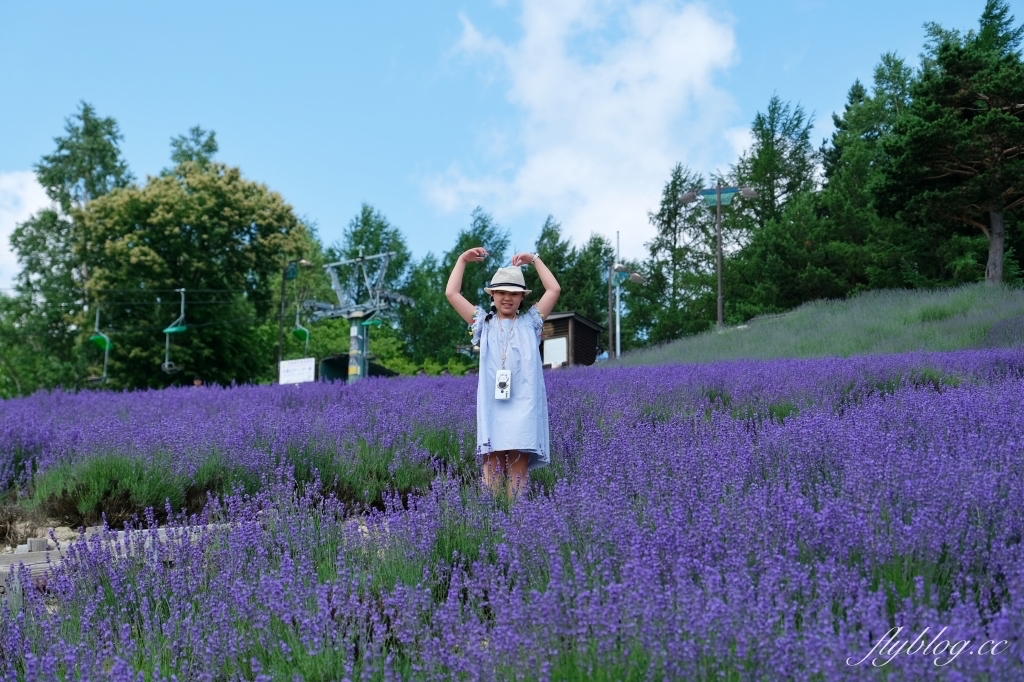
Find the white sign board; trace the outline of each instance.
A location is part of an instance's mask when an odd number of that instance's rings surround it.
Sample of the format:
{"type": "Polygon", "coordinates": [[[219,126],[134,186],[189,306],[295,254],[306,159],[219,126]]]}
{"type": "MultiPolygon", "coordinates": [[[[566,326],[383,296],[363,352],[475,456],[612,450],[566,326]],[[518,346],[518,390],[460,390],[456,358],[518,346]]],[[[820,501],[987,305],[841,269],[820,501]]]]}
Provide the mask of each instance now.
{"type": "Polygon", "coordinates": [[[548,339],[543,342],[543,348],[542,352],[544,365],[549,365],[553,368],[559,367],[567,362],[567,337],[557,337],[548,339]]]}
{"type": "Polygon", "coordinates": [[[279,364],[279,384],[295,384],[315,381],[315,358],[305,358],[301,359],[282,361],[279,364]]]}

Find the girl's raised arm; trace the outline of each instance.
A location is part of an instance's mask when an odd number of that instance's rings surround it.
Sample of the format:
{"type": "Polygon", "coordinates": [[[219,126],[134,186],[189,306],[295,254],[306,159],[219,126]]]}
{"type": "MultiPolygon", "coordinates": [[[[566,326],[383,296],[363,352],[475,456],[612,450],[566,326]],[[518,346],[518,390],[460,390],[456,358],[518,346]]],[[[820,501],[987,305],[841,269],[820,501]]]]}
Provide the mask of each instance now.
{"type": "Polygon", "coordinates": [[[541,298],[536,305],[542,318],[547,318],[558,301],[560,294],[560,286],[553,274],[536,254],[526,253],[515,254],[512,260],[514,266],[532,263],[536,269],[545,291],[541,298]]]}
{"type": "Polygon", "coordinates": [[[478,247],[467,250],[459,256],[448,280],[445,293],[448,301],[456,311],[468,324],[472,324],[476,309],[461,293],[461,286],[466,262],[481,262],[488,256],[487,251],[482,247],[478,247]]]}

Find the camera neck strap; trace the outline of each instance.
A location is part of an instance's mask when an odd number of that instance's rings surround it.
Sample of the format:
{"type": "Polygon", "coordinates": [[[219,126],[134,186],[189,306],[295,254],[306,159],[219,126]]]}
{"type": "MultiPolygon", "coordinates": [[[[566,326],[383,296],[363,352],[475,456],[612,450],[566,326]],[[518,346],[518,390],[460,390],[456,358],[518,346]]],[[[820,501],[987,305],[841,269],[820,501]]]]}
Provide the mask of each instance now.
{"type": "Polygon", "coordinates": [[[497,324],[499,336],[499,342],[501,345],[501,368],[505,369],[507,353],[508,348],[514,334],[514,328],[519,316],[517,315],[512,321],[507,334],[507,336],[499,315],[497,318],[497,324]]]}

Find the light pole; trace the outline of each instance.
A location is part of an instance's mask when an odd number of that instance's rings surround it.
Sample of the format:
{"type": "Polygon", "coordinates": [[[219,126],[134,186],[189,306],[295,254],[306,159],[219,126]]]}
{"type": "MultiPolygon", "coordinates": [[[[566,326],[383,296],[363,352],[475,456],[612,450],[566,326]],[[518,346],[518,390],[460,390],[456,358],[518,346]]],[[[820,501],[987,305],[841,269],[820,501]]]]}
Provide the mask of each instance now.
{"type": "MultiPolygon", "coordinates": [[[[642,284],[646,281],[640,273],[630,272],[628,267],[619,262],[620,252],[619,233],[617,230],[616,237],[616,263],[610,268],[609,275],[609,286],[614,275],[615,282],[615,358],[621,357],[621,333],[620,322],[621,316],[620,293],[620,288],[621,282],[627,279],[632,282],[642,284]]],[[[609,316],[609,324],[611,324],[611,316],[609,316]]]]}
{"type": "MultiPolygon", "coordinates": [[[[615,323],[616,335],[615,341],[616,353],[616,358],[621,357],[621,333],[620,326],[621,318],[620,295],[620,286],[619,277],[616,275],[615,304],[616,319],[615,323]]],[[[617,272],[621,272],[625,269],[621,263],[619,230],[616,233],[616,263],[612,270],[617,272]]]]}
{"type": "Polygon", "coordinates": [[[721,332],[723,328],[724,308],[724,298],[722,278],[722,261],[723,257],[721,225],[722,217],[722,205],[729,205],[737,193],[744,198],[756,198],[758,193],[751,187],[723,187],[720,178],[716,183],[715,189],[711,189],[688,192],[681,197],[682,204],[688,204],[696,201],[698,195],[704,197],[707,206],[716,206],[716,234],[717,288],[717,330],[721,332]]]}

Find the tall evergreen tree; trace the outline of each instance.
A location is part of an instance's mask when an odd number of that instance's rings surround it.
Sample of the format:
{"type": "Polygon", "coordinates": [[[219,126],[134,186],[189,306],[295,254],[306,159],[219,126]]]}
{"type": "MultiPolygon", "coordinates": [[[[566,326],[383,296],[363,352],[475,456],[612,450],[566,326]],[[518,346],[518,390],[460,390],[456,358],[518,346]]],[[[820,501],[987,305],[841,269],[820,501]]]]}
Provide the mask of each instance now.
{"type": "MultiPolygon", "coordinates": [[[[569,239],[562,239],[561,225],[550,214],[546,219],[534,246],[534,250],[557,277],[564,274],[571,265],[574,259],[574,247],[569,239]]],[[[529,297],[538,299],[543,292],[543,286],[534,268],[528,268],[523,272],[527,288],[533,292],[529,297]]],[[[562,306],[563,301],[561,297],[558,303],[558,310],[568,310],[562,306]]],[[[563,297],[565,292],[563,286],[563,297]]]]}
{"type": "MultiPolygon", "coordinates": [[[[582,246],[572,248],[568,266],[563,272],[553,271],[559,281],[561,293],[557,310],[574,311],[587,318],[602,325],[606,324],[607,310],[607,281],[609,265],[613,264],[615,251],[608,238],[593,233],[582,246]]],[[[536,291],[530,298],[539,299],[536,291]]]]}
{"type": "MultiPolygon", "coordinates": [[[[555,312],[573,311],[603,325],[607,314],[607,272],[615,254],[607,238],[594,234],[581,246],[575,246],[570,239],[562,239],[561,225],[549,215],[535,245],[535,250],[559,281],[561,293],[555,312]]],[[[528,266],[524,272],[527,288],[532,290],[528,300],[539,300],[544,290],[535,269],[528,266]]]]}
{"type": "MultiPolygon", "coordinates": [[[[397,291],[403,287],[411,259],[411,255],[401,231],[390,223],[384,215],[369,205],[363,203],[358,214],[351,219],[343,235],[342,242],[332,250],[339,260],[352,260],[360,257],[390,252],[394,254],[389,260],[381,281],[382,288],[397,291]]],[[[369,294],[361,267],[350,266],[339,273],[340,284],[353,302],[366,300],[369,294]]],[[[372,273],[376,272],[377,265],[370,261],[368,271],[372,273]]]]}
{"type": "MultiPolygon", "coordinates": [[[[799,105],[793,106],[776,96],[772,97],[765,112],[757,114],[752,125],[753,144],[733,169],[733,182],[742,186],[750,186],[758,193],[755,199],[736,199],[724,213],[723,223],[740,228],[736,240],[741,248],[728,249],[723,266],[725,322],[735,323],[763,313],[776,312],[806,300],[799,277],[809,271],[805,250],[813,243],[808,240],[809,233],[816,229],[817,216],[812,194],[818,186],[817,170],[822,154],[810,143],[810,131],[814,121],[799,105]]],[[[809,274],[820,279],[821,272],[814,268],[809,274]]]]}
{"type": "MultiPolygon", "coordinates": [[[[219,149],[214,130],[208,131],[197,125],[190,129],[187,135],[180,135],[171,139],[171,160],[177,166],[189,162],[195,163],[202,167],[207,166],[213,159],[219,149]]],[[[173,172],[173,168],[162,171],[166,174],[173,172]]]]}
{"type": "Polygon", "coordinates": [[[648,342],[656,343],[703,331],[714,316],[714,289],[717,246],[715,216],[703,200],[684,204],[683,198],[686,192],[703,190],[706,182],[702,176],[677,163],[664,187],[658,211],[648,213],[649,222],[657,229],[654,238],[646,244],[649,254],[641,269],[647,281],[643,287],[630,289],[629,320],[631,327],[648,342]]]}
{"type": "Polygon", "coordinates": [[[92,199],[103,195],[118,187],[127,187],[133,179],[120,152],[119,143],[123,138],[115,121],[112,117],[99,118],[91,105],[83,101],[77,114],[67,119],[65,127],[66,136],[54,138],[58,148],[53,153],[44,156],[35,168],[39,182],[64,214],[70,214],[74,208],[81,209],[92,199]]]}
{"type": "Polygon", "coordinates": [[[819,154],[810,141],[810,133],[813,126],[813,116],[808,116],[800,105],[793,106],[773,94],[765,111],[756,114],[752,127],[753,142],[750,149],[743,154],[733,169],[733,177],[738,184],[753,187],[759,196],[745,205],[744,213],[752,215],[754,228],[762,228],[771,220],[779,219],[788,202],[801,193],[815,189],[819,154]]]}
{"type": "Polygon", "coordinates": [[[835,130],[828,145],[823,148],[825,183],[816,203],[817,220],[806,226],[806,267],[801,274],[801,301],[817,298],[839,298],[866,288],[905,286],[909,284],[903,277],[899,224],[892,219],[879,216],[870,189],[873,179],[885,159],[880,140],[891,132],[896,121],[909,104],[913,72],[898,55],[886,53],[875,68],[871,94],[857,81],[851,89],[842,115],[833,115],[835,130]]]}
{"type": "Polygon", "coordinates": [[[429,362],[447,366],[453,361],[468,365],[474,362],[459,353],[458,347],[469,344],[466,324],[448,303],[444,293],[447,280],[457,258],[469,248],[484,246],[490,254],[483,262],[467,263],[463,279],[462,294],[472,303],[487,307],[489,300],[483,289],[493,272],[507,263],[506,251],[509,245],[509,234],[499,227],[491,216],[478,207],[472,212],[470,226],[459,232],[454,246],[439,259],[431,253],[412,267],[403,293],[415,301],[415,307],[401,307],[398,316],[409,354],[418,364],[429,362]]]}
{"type": "Polygon", "coordinates": [[[999,283],[1004,280],[1004,257],[1006,237],[1006,213],[1024,204],[1024,73],[1020,50],[1024,26],[1015,28],[1005,0],[987,0],[978,31],[962,34],[930,25],[931,47],[920,78],[913,84],[911,104],[884,143],[888,161],[873,191],[882,212],[900,218],[930,236],[944,258],[947,277],[973,264],[977,257],[968,233],[943,229],[943,224],[957,223],[978,230],[988,243],[984,280],[999,283]]]}
{"type": "Polygon", "coordinates": [[[75,350],[80,321],[78,314],[88,303],[85,297],[85,285],[90,273],[87,264],[75,253],[80,240],[77,216],[91,201],[117,188],[130,186],[132,177],[118,147],[122,137],[114,118],[100,118],[90,104],[82,102],[77,113],[66,120],[65,135],[55,137],[56,149],[52,154],[44,155],[35,168],[38,180],[54,203],[17,226],[9,238],[21,268],[15,286],[17,299],[6,306],[7,323],[17,330],[17,338],[32,347],[36,359],[22,377],[23,390],[59,385],[74,386],[80,383],[85,373],[84,360],[75,350]]]}

